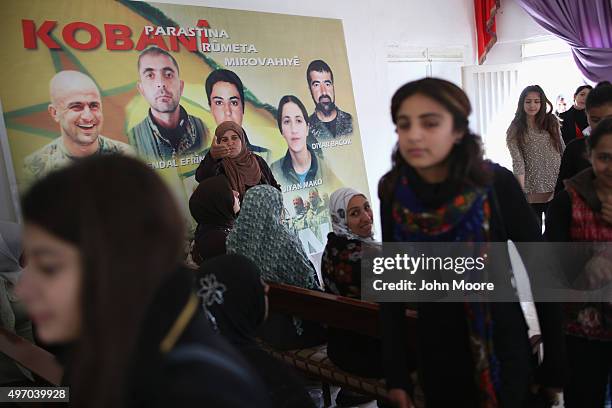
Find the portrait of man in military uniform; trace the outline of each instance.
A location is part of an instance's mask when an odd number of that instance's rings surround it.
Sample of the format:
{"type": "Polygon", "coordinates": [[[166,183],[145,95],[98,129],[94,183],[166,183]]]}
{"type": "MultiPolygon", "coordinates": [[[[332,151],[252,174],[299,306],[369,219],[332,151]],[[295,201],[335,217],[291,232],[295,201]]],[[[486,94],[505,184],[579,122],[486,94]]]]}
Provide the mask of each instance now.
{"type": "Polygon", "coordinates": [[[292,201],[295,213],[295,215],[292,221],[293,229],[297,232],[304,229],[308,228],[307,217],[307,210],[304,203],[303,199],[299,196],[295,196],[292,201]]]}
{"type": "Polygon", "coordinates": [[[127,144],[100,135],[104,121],[101,96],[98,88],[93,80],[87,75],[77,71],[65,70],[57,73],[50,81],[50,102],[47,109],[52,118],[59,126],[60,136],[25,158],[24,163],[24,174],[26,186],[52,171],[69,164],[78,159],[97,154],[126,154],[133,155],[133,149],[127,144]]]}
{"type": "Polygon", "coordinates": [[[138,68],[139,78],[137,86],[139,92],[146,100],[150,107],[147,115],[142,122],[132,128],[128,134],[128,140],[142,159],[149,161],[162,161],[196,155],[204,155],[208,149],[208,130],[201,119],[188,114],[180,104],[180,99],[183,93],[184,83],[180,78],[179,66],[174,57],[165,50],[153,46],[142,51],[138,59],[138,68]]]}
{"type": "Polygon", "coordinates": [[[309,117],[310,129],[310,137],[309,142],[331,140],[337,137],[348,135],[353,133],[353,129],[352,116],[348,113],[341,110],[335,105],[335,98],[334,77],[331,69],[328,64],[321,60],[314,60],[308,66],[306,74],[308,84],[313,101],[315,105],[315,112],[309,117]]]}
{"type": "Polygon", "coordinates": [[[325,205],[321,198],[317,188],[313,188],[309,190],[308,199],[309,206],[307,211],[306,220],[308,226],[319,240],[323,241],[324,237],[321,228],[322,225],[330,223],[329,209],[325,205]]]}

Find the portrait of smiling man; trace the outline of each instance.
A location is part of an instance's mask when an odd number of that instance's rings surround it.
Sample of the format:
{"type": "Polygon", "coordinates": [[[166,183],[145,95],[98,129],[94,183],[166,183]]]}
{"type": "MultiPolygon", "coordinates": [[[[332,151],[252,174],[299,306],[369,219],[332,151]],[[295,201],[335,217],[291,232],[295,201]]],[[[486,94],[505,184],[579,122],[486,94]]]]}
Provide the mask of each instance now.
{"type": "Polygon", "coordinates": [[[308,84],[313,101],[315,105],[315,112],[309,117],[310,127],[310,135],[318,141],[329,140],[341,136],[352,134],[353,130],[352,121],[352,116],[348,113],[341,110],[335,105],[335,93],[333,72],[327,63],[321,60],[314,60],[308,65],[307,72],[307,78],[308,84]]]}
{"type": "Polygon", "coordinates": [[[60,168],[78,159],[96,154],[134,154],[133,149],[127,144],[100,135],[104,121],[101,96],[98,88],[93,80],[87,75],[77,71],[65,70],[57,73],[50,81],[50,102],[48,106],[48,111],[53,120],[60,126],[60,136],[25,158],[24,163],[25,183],[27,185],[52,171],[60,168]]]}
{"type": "Polygon", "coordinates": [[[132,128],[128,133],[128,139],[140,157],[148,161],[155,161],[166,160],[206,153],[207,149],[208,130],[199,118],[189,115],[179,102],[183,92],[184,82],[180,79],[178,63],[170,53],[158,47],[150,47],[141,52],[138,59],[138,66],[139,80],[137,86],[139,92],[146,100],[150,107],[148,114],[142,122],[132,128]]]}

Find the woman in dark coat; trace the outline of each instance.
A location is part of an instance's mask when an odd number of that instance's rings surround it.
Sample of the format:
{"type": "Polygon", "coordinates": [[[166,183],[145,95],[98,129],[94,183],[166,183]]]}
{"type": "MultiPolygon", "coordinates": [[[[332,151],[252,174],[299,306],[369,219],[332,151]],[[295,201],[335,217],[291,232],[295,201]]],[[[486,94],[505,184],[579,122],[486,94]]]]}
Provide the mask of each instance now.
{"type": "Polygon", "coordinates": [[[215,176],[203,180],[198,186],[190,198],[189,203],[190,212],[198,224],[195,234],[195,244],[192,257],[196,263],[200,264],[203,260],[226,253],[226,239],[233,226],[237,214],[240,209],[240,203],[238,199],[238,192],[232,190],[226,177],[222,176],[215,176]]]}
{"type": "Polygon", "coordinates": [[[207,178],[218,175],[224,175],[229,181],[231,188],[239,193],[240,201],[244,198],[244,193],[252,186],[263,184],[268,184],[280,190],[280,186],[275,179],[269,167],[264,159],[248,150],[246,143],[246,135],[244,129],[239,125],[231,121],[227,121],[222,123],[217,127],[211,148],[196,170],[196,180],[200,182],[207,178]]]}
{"type": "Polygon", "coordinates": [[[249,406],[268,407],[267,397],[261,393],[261,382],[240,355],[211,330],[197,299],[193,273],[181,267],[184,225],[174,199],[162,180],[145,164],[121,155],[88,158],[50,175],[31,188],[23,199],[22,208],[25,221],[25,254],[29,262],[17,289],[36,327],[38,336],[44,343],[69,345],[65,379],[70,388],[70,402],[73,407],[133,407],[208,406],[234,408],[249,406]]]}
{"type": "MultiPolygon", "coordinates": [[[[383,242],[504,242],[508,240],[532,242],[541,240],[538,225],[517,181],[510,172],[495,164],[484,161],[478,137],[468,131],[468,118],[471,108],[468,98],[460,88],[449,82],[431,77],[401,86],[392,98],[391,111],[398,135],[398,144],[394,153],[392,170],[382,178],[379,186],[383,242]]],[[[417,344],[418,374],[428,408],[448,406],[522,408],[528,399],[531,375],[531,355],[526,323],[518,300],[511,303],[460,302],[454,303],[418,302],[417,344]]],[[[390,399],[403,408],[411,406],[407,392],[411,386],[405,365],[406,334],[403,303],[387,303],[382,306],[384,360],[390,399]]],[[[546,352],[541,369],[535,381],[551,393],[563,385],[565,356],[559,304],[536,304],[546,352]]],[[[505,250],[500,258],[506,265],[490,272],[496,280],[509,285],[511,277],[508,254],[505,250]]]]}
{"type": "MultiPolygon", "coordinates": [[[[612,178],[610,174],[610,158],[612,154],[612,118],[602,120],[588,138],[589,156],[592,166],[565,181],[565,189],[558,193],[547,212],[545,234],[548,240],[554,242],[574,242],[587,256],[565,251],[559,255],[564,265],[573,265],[566,280],[577,286],[571,288],[587,292],[609,285],[612,278],[610,261],[612,234],[612,205],[607,197],[612,197],[612,178]]],[[[604,406],[609,378],[612,368],[612,304],[608,302],[575,302],[565,304],[564,312],[570,374],[570,380],[564,391],[565,408],[599,408],[604,406]]]]}
{"type": "Polygon", "coordinates": [[[561,134],[566,146],[575,139],[579,139],[584,137],[582,131],[589,126],[585,110],[585,104],[588,94],[593,88],[589,85],[582,85],[577,88],[574,94],[574,104],[566,111],[559,115],[562,120],[561,127],[561,134]]]}
{"type": "Polygon", "coordinates": [[[306,392],[303,383],[291,367],[276,359],[260,348],[256,340],[256,330],[266,320],[268,313],[267,285],[262,280],[257,266],[247,258],[239,255],[224,255],[204,262],[200,268],[198,294],[213,326],[234,346],[238,349],[246,360],[256,369],[265,383],[267,392],[274,408],[314,408],[313,404],[306,392]]]}

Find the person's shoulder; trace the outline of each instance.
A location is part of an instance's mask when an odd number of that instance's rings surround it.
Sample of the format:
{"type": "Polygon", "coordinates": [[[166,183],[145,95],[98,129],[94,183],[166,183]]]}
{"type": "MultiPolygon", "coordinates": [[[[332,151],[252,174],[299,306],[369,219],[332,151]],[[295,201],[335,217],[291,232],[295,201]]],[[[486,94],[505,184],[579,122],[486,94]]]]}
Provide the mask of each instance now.
{"type": "Polygon", "coordinates": [[[202,129],[206,132],[208,131],[208,129],[206,125],[201,118],[198,117],[187,113],[187,117],[189,121],[196,124],[196,126],[202,129]]]}
{"type": "Polygon", "coordinates": [[[145,130],[151,131],[150,124],[150,120],[148,114],[147,114],[142,120],[131,128],[128,132],[128,134],[140,133],[145,130]]]}
{"type": "Polygon", "coordinates": [[[271,171],[275,173],[282,171],[282,167],[284,159],[284,155],[283,157],[273,162],[270,166],[271,171]]]}
{"type": "Polygon", "coordinates": [[[497,188],[509,185],[510,184],[515,185],[513,184],[519,185],[513,172],[497,163],[488,160],[483,163],[489,170],[493,176],[492,182],[494,187],[497,188]]]}
{"type": "Polygon", "coordinates": [[[340,110],[342,109],[337,108],[339,116],[345,119],[350,120],[352,119],[352,115],[350,113],[340,110]]]}
{"type": "Polygon", "coordinates": [[[29,155],[25,157],[24,162],[24,167],[34,174],[37,174],[44,170],[46,167],[52,163],[53,159],[60,151],[60,147],[59,145],[61,137],[58,137],[29,155]]]}
{"type": "Polygon", "coordinates": [[[558,117],[562,119],[562,120],[566,120],[574,116],[576,112],[576,111],[573,106],[567,110],[559,114],[558,117]]]}
{"type": "Polygon", "coordinates": [[[102,143],[102,151],[105,153],[117,153],[126,155],[135,156],[136,153],[133,147],[126,143],[101,135],[99,135],[100,140],[102,143]]]}
{"type": "Polygon", "coordinates": [[[266,168],[270,168],[269,167],[265,159],[258,154],[254,153],[253,154],[260,166],[262,166],[266,168]]]}

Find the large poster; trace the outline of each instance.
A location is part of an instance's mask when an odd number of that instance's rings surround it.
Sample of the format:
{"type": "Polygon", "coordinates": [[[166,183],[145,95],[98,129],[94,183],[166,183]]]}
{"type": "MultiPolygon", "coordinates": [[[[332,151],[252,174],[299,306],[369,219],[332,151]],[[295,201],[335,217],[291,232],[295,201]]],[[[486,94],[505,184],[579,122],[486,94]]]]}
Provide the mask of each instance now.
{"type": "Polygon", "coordinates": [[[0,83],[0,92],[14,172],[21,193],[34,181],[79,157],[102,153],[135,155],[150,165],[165,179],[177,197],[192,231],[195,223],[189,215],[188,200],[196,186],[195,171],[209,150],[217,124],[231,119],[245,129],[250,149],[265,159],[282,188],[286,210],[285,223],[299,235],[308,253],[321,252],[331,227],[327,207],[330,193],[344,185],[366,192],[368,188],[342,25],[340,20],[122,0],[14,0],[0,3],[0,36],[3,40],[0,83]]]}

